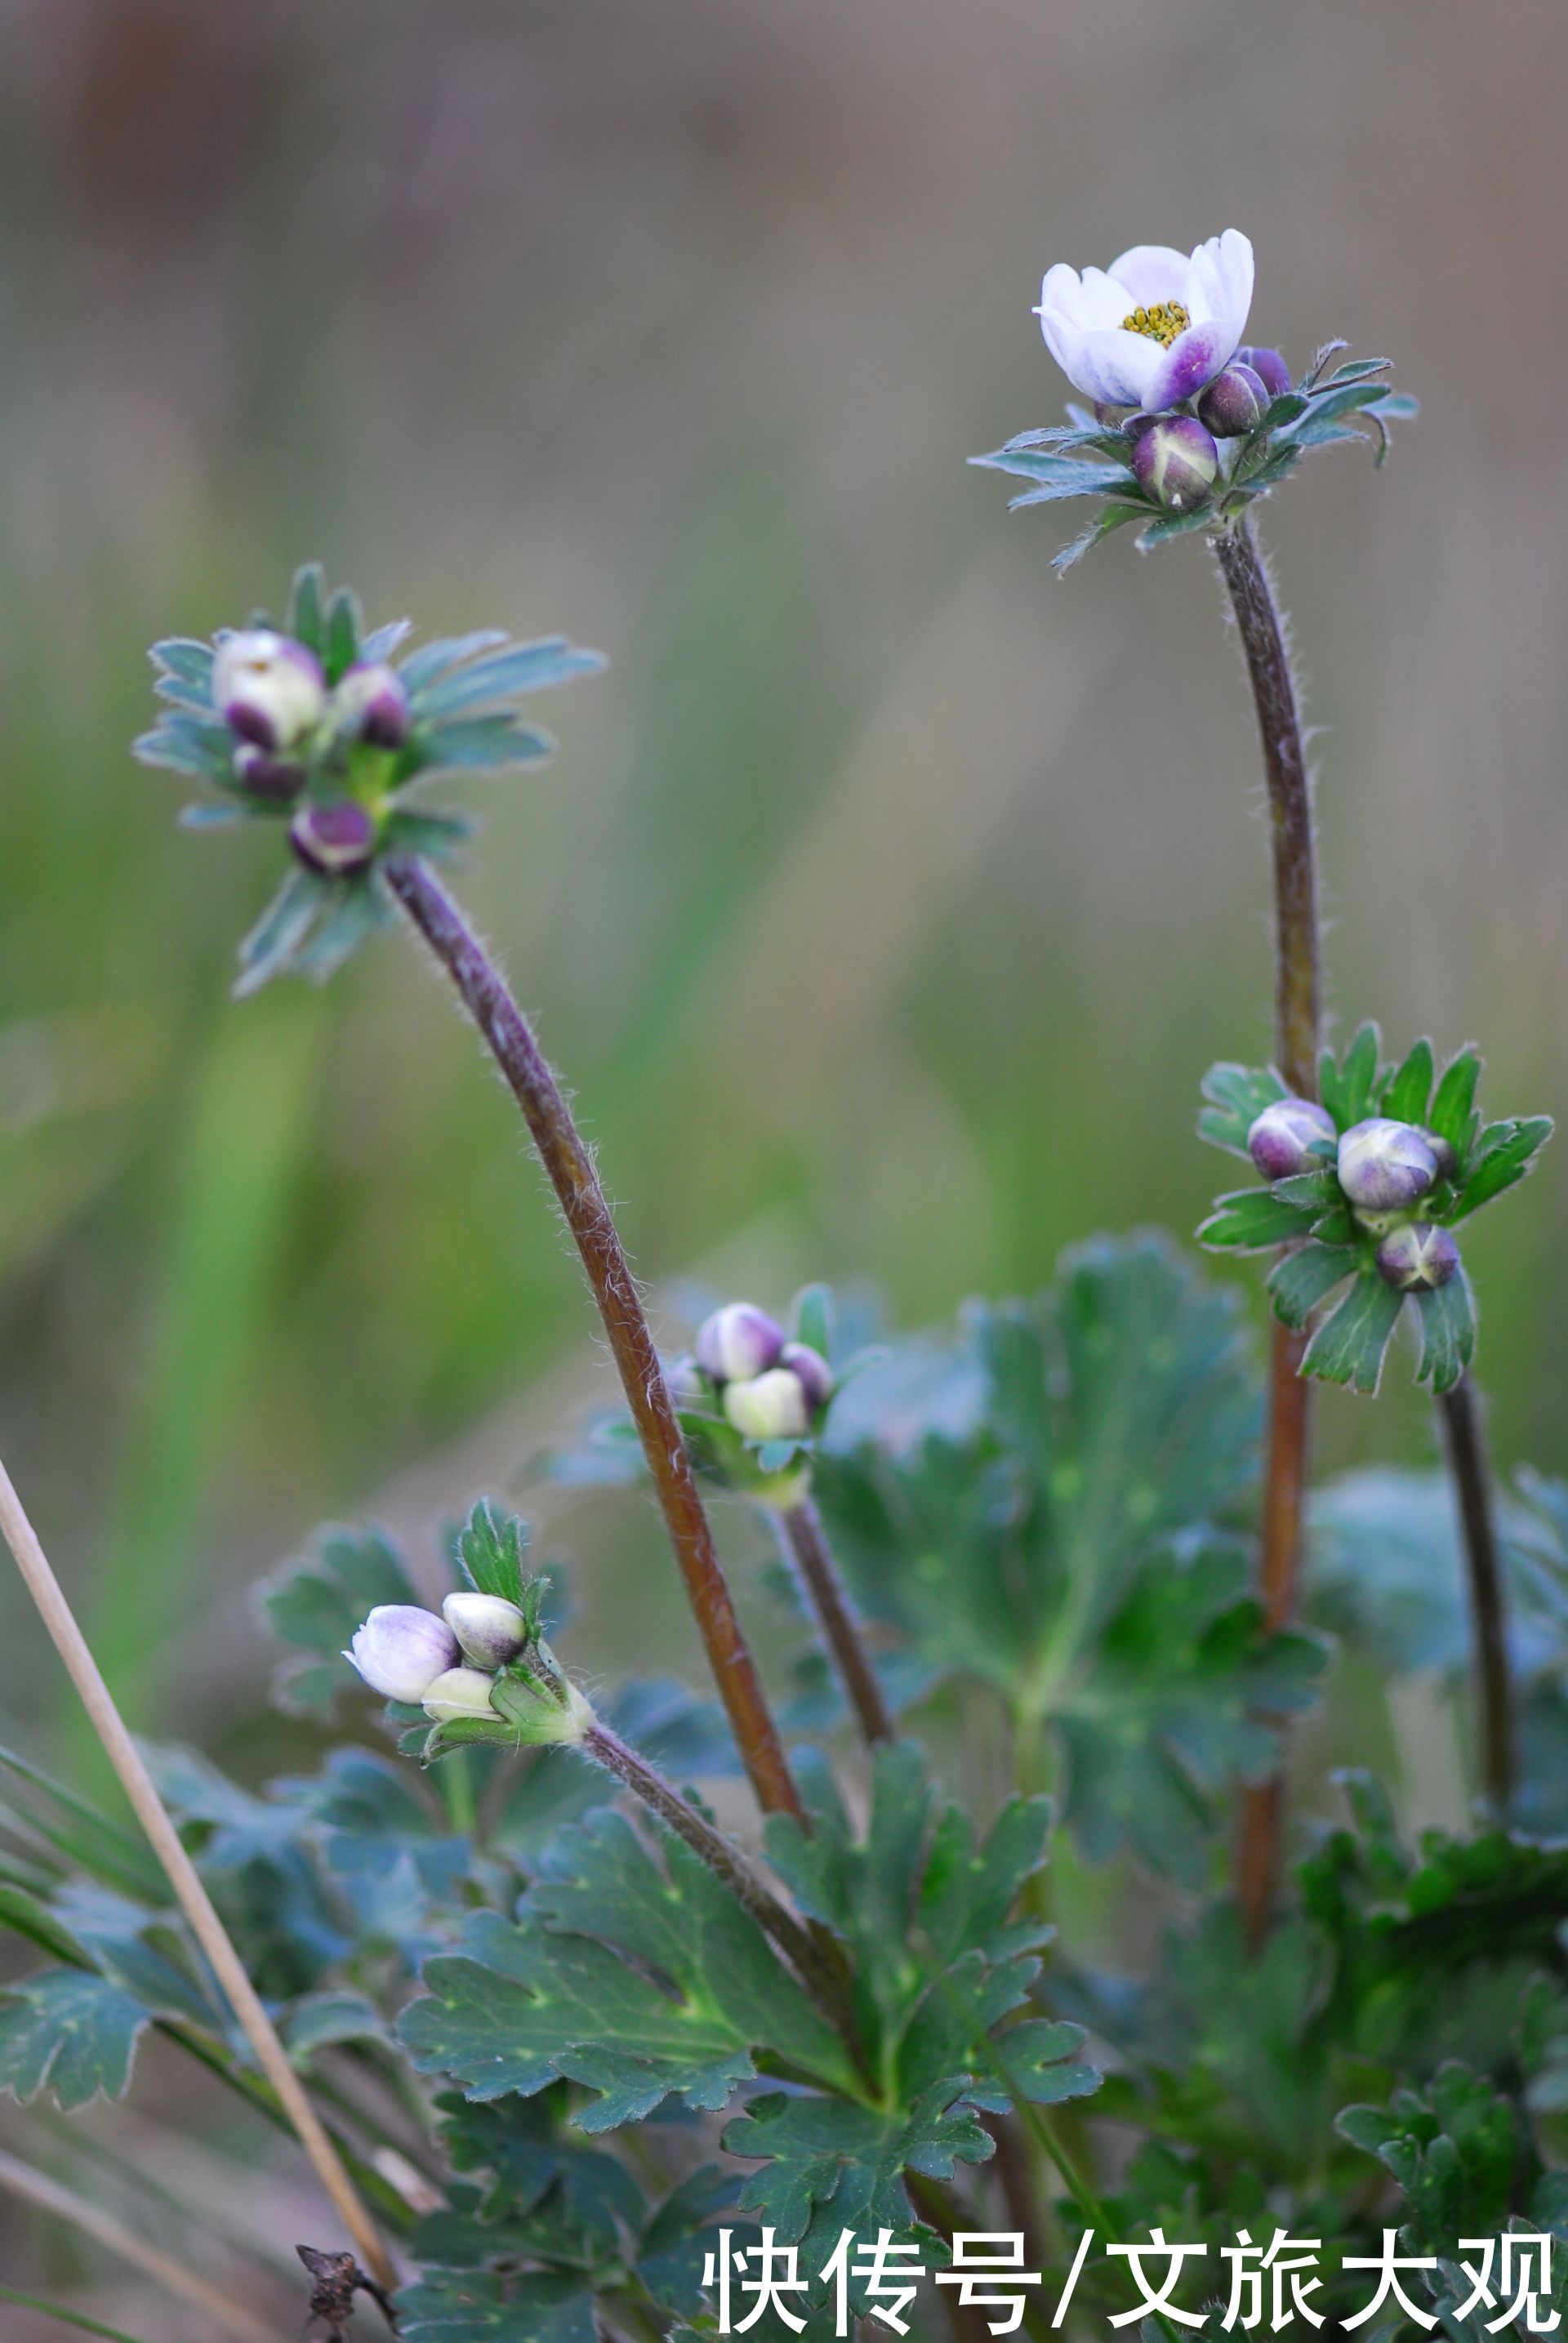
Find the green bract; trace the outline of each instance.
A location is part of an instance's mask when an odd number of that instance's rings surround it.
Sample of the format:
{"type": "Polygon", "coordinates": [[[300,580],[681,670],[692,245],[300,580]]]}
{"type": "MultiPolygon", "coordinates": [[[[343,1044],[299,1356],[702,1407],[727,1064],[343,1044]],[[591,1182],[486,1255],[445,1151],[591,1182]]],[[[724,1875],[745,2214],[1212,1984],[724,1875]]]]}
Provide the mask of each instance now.
{"type": "MultiPolygon", "coordinates": [[[[1283,1248],[1267,1281],[1274,1313],[1286,1326],[1303,1329],[1346,1281],[1350,1287],[1328,1314],[1316,1320],[1302,1372],[1365,1393],[1376,1392],[1387,1348],[1407,1300],[1419,1314],[1422,1345],[1417,1377],[1441,1393],[1457,1383],[1474,1354],[1476,1312],[1463,1267],[1435,1290],[1408,1294],[1384,1281],[1375,1259],[1386,1226],[1372,1227],[1350,1207],[1334,1170],[1334,1143],[1324,1139],[1308,1151],[1321,1154],[1323,1168],[1221,1196],[1198,1232],[1201,1242],[1216,1252],[1258,1252],[1283,1248]]],[[[1382,1061],[1380,1030],[1371,1021],[1361,1028],[1338,1061],[1325,1051],[1319,1069],[1320,1099],[1340,1135],[1376,1115],[1432,1133],[1452,1153],[1432,1186],[1404,1214],[1379,1217],[1453,1229],[1523,1178],[1553,1129],[1550,1117],[1485,1121],[1473,1103],[1482,1061],[1472,1046],[1456,1054],[1437,1079],[1432,1044],[1422,1038],[1398,1065],[1382,1061]]],[[[1213,1067],[1204,1079],[1200,1135],[1244,1158],[1250,1126],[1268,1105],[1288,1094],[1277,1071],[1224,1063],[1213,1067]]]]}
{"type": "MultiPolygon", "coordinates": [[[[286,752],[299,769],[297,783],[282,795],[248,789],[236,769],[237,736],[213,703],[215,640],[170,639],[152,649],[158,696],[166,703],[156,726],[134,745],[140,760],[209,784],[219,799],[186,807],[183,822],[202,829],[255,821],[288,825],[302,804],[328,809],[351,800],[373,818],[375,859],[367,868],[336,876],[297,865],[241,945],[237,994],[247,995],[286,970],[324,980],[394,911],[377,866],[392,855],[448,856],[474,829],[469,818],[426,803],[431,784],[460,775],[538,765],[554,751],[553,737],[521,719],[517,703],[534,692],[601,669],[604,659],[558,636],[522,644],[492,628],[404,649],[411,622],[398,621],[367,631],[357,598],[346,588],[328,595],[319,564],[297,571],[279,631],[317,656],[328,689],[337,689],[350,669],[387,663],[408,698],[407,732],[400,745],[387,749],[360,736],[351,709],[337,714],[331,702],[316,731],[286,752]]],[[[269,629],[277,624],[263,612],[246,624],[269,629]]]]}
{"type": "Polygon", "coordinates": [[[1419,402],[1383,382],[1391,362],[1381,358],[1348,362],[1327,375],[1323,369],[1346,343],[1335,340],[1323,347],[1296,388],[1272,399],[1254,430],[1221,442],[1221,468],[1206,498],[1177,512],[1139,484],[1133,470],[1132,423],[1121,424],[1069,402],[1070,423],[1022,433],[994,452],[970,460],[1022,478],[1033,485],[1010,501],[1013,508],[1084,497],[1102,499],[1102,509],[1085,530],[1054,557],[1053,567],[1063,573],[1107,537],[1129,524],[1141,524],[1138,543],[1141,550],[1198,529],[1214,530],[1233,520],[1292,474],[1305,452],[1315,447],[1368,437],[1359,425],[1370,423],[1377,437],[1376,461],[1381,465],[1389,450],[1388,424],[1415,417],[1419,402]]]}

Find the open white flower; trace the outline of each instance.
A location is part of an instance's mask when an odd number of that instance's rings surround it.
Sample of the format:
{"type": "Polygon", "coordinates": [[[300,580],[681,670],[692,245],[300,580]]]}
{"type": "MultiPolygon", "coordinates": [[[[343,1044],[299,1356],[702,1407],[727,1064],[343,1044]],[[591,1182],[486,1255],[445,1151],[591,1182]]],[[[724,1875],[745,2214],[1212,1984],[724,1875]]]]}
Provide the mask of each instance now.
{"type": "Polygon", "coordinates": [[[1190,257],[1170,247],[1140,245],[1125,252],[1106,270],[1078,271],[1060,263],[1046,273],[1038,311],[1047,346],[1075,387],[1094,401],[1160,413],[1197,396],[1231,359],[1245,329],[1253,287],[1253,252],[1248,238],[1232,228],[1196,247],[1190,257]]]}

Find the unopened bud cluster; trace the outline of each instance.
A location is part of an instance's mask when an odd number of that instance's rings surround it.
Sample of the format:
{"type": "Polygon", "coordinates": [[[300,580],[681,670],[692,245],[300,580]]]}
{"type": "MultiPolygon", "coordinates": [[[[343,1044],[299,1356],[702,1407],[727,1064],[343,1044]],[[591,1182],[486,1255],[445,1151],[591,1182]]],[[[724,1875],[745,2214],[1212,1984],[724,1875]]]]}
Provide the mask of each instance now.
{"type": "MultiPolygon", "coordinates": [[[[327,750],[349,750],[357,745],[385,751],[398,749],[407,738],[410,717],[408,694],[396,669],[379,661],[351,665],[329,690],[320,660],[307,646],[274,629],[258,628],[231,633],[220,639],[212,669],[213,706],[235,736],[234,771],[243,792],[258,800],[286,805],[302,798],[313,762],[327,750]]],[[[367,867],[376,852],[378,828],[373,809],[353,796],[300,802],[290,827],[290,842],[300,862],[321,876],[346,877],[367,867]]]]}
{"type": "Polygon", "coordinates": [[[1311,1101],[1290,1096],[1270,1103],[1248,1130],[1247,1148],[1259,1172],[1271,1182],[1322,1170],[1331,1160],[1343,1197],[1362,1234],[1377,1242],[1377,1270],[1391,1285],[1406,1292],[1432,1291],[1447,1283],[1460,1269],[1459,1249],[1448,1230],[1419,1216],[1419,1206],[1457,1167],[1449,1142],[1432,1131],[1385,1116],[1368,1117],[1338,1135],[1327,1111],[1311,1101]]]}
{"type": "Polygon", "coordinates": [[[712,1313],[698,1331],[694,1364],[716,1392],[727,1420],[748,1442],[759,1443],[809,1439],[832,1393],[834,1378],[827,1360],[811,1346],[789,1339],[770,1315],[748,1303],[732,1303],[712,1313]]]}
{"type": "Polygon", "coordinates": [[[592,1721],[592,1710],[558,1665],[548,1645],[535,1636],[521,1608],[501,1596],[464,1590],[446,1596],[440,1616],[413,1604],[380,1605],[372,1610],[345,1654],[367,1684],[387,1699],[421,1707],[436,1725],[493,1725],[495,1739],[530,1745],[578,1742],[592,1721]]]}

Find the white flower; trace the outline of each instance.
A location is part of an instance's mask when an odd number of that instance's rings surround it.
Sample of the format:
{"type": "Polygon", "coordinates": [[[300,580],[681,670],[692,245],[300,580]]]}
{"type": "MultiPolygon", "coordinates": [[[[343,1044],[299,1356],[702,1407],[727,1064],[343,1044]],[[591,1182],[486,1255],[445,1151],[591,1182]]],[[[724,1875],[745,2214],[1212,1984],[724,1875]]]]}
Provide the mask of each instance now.
{"type": "Polygon", "coordinates": [[[418,1606],[377,1605],[356,1633],[350,1648],[344,1654],[372,1689],[391,1699],[407,1703],[421,1702],[433,1681],[456,1665],[461,1654],[456,1635],[444,1621],[418,1606]]]}
{"type": "Polygon", "coordinates": [[[1171,247],[1135,246],[1112,263],[1109,270],[1077,271],[1059,263],[1046,273],[1038,311],[1046,344],[1071,383],[1089,398],[1111,406],[1130,406],[1158,414],[1194,397],[1217,377],[1235,353],[1246,325],[1253,287],[1253,254],[1248,237],[1231,228],[1197,246],[1189,258],[1171,247]]]}
{"type": "Polygon", "coordinates": [[[447,1594],[442,1603],[445,1620],[456,1635],[468,1659],[479,1666],[495,1670],[507,1664],[522,1649],[528,1639],[526,1624],[519,1607],[502,1597],[465,1591],[447,1594]]]}
{"type": "Polygon", "coordinates": [[[450,1723],[477,1717],[495,1720],[497,1714],[491,1704],[492,1676],[467,1665],[448,1668],[429,1684],[423,1696],[424,1712],[437,1723],[450,1723]]]}
{"type": "Polygon", "coordinates": [[[728,1383],[723,1395],[724,1410],[731,1424],[748,1439],[759,1442],[780,1439],[804,1439],[810,1431],[810,1413],[803,1383],[789,1368],[779,1366],[749,1380],[728,1383]]]}
{"type": "Polygon", "coordinates": [[[213,669],[213,697],[215,707],[239,737],[275,751],[293,746],[320,720],[325,706],[325,689],[320,662],[304,645],[269,629],[247,629],[226,636],[218,645],[213,669]]]}

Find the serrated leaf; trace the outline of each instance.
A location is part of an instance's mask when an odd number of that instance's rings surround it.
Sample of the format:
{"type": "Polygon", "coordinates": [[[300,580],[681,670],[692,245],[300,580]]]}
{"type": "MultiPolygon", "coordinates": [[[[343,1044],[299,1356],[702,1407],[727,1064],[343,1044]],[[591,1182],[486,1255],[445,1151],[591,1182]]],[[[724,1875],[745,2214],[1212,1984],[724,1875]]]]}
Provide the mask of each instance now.
{"type": "Polygon", "coordinates": [[[555,752],[555,738],[542,729],[518,722],[508,715],[489,715],[421,727],[405,755],[407,773],[423,779],[441,771],[498,769],[542,762],[555,752]]]}
{"type": "Polygon", "coordinates": [[[327,683],[334,686],[358,657],[360,640],[364,630],[362,615],[357,596],[346,587],[334,592],[325,618],[322,659],[327,683]]]}
{"type": "Polygon", "coordinates": [[[242,940],[238,951],[241,971],[232,989],[236,999],[246,999],[289,968],[326,904],[331,890],[330,882],[304,869],[292,870],[257,921],[242,940]]]}
{"type": "Polygon", "coordinates": [[[1432,1101],[1426,1125],[1452,1147],[1462,1162],[1468,1149],[1474,1097],[1482,1065],[1481,1056],[1473,1045],[1466,1045],[1445,1068],[1432,1101]]]}
{"type": "Polygon", "coordinates": [[[1147,517],[1150,508],[1143,500],[1120,497],[1118,492],[1131,488],[1127,477],[1119,466],[1067,465],[1059,476],[1039,481],[1035,486],[1008,499],[1010,511],[1087,496],[1109,496],[1124,504],[1128,518],[1147,517]]]}
{"type": "Polygon", "coordinates": [[[419,690],[417,707],[418,720],[440,719],[604,670],[607,663],[602,654],[573,644],[561,636],[510,646],[452,669],[419,690]]]}
{"type": "Polygon", "coordinates": [[[1051,565],[1060,576],[1064,575],[1099,544],[1130,522],[1141,518],[1144,508],[1115,500],[1108,505],[1080,535],[1052,557],[1051,565]]]}
{"type": "Polygon", "coordinates": [[[1291,423],[1306,411],[1309,401],[1299,390],[1279,394],[1271,402],[1263,416],[1261,427],[1264,431],[1271,433],[1291,423]]]}
{"type": "Polygon", "coordinates": [[[325,661],[327,640],[325,619],[326,583],[324,569],[320,562],[313,561],[302,565],[293,578],[285,622],[285,631],[325,661]]]}
{"type": "Polygon", "coordinates": [[[0,2005],[0,2088],[25,2103],[45,2090],[60,2109],[69,2112],[101,2096],[120,2099],[127,2088],[137,2040],[150,2019],[150,2011],[127,1990],[92,1971],[67,1967],[46,1970],[7,1990],[12,1996],[0,2005]]]}
{"type": "Polygon", "coordinates": [[[296,951],[291,967],[317,984],[325,983],[365,942],[392,922],[394,914],[385,890],[373,872],[339,882],[307,941],[296,951]]]}
{"type": "Polygon", "coordinates": [[[1325,387],[1332,388],[1342,385],[1370,380],[1389,371],[1392,361],[1379,357],[1349,362],[1334,370],[1325,387]]]}
{"type": "Polygon", "coordinates": [[[148,655],[152,661],[171,676],[203,692],[207,705],[211,706],[211,682],[215,656],[212,643],[193,639],[173,638],[154,643],[148,655]]]}
{"type": "Polygon", "coordinates": [[[1418,1381],[1430,1382],[1436,1395],[1451,1390],[1459,1381],[1474,1355],[1476,1327],[1473,1296],[1462,1264],[1445,1285],[1414,1297],[1422,1329],[1422,1350],[1417,1373],[1418,1381]]]}
{"type": "Polygon", "coordinates": [[[1343,1054],[1339,1070],[1339,1102],[1343,1120],[1342,1129],[1366,1120],[1372,1110],[1372,1095],[1380,1068],[1382,1044],[1380,1030],[1374,1021],[1366,1021],[1357,1031],[1343,1054]]]}
{"type": "Polygon", "coordinates": [[[950,2179],[959,2163],[981,2164],[994,2155],[994,2143],[978,2117],[960,2076],[931,2085],[910,2109],[890,2116],[839,2100],[770,2093],[755,2098],[722,2135],[725,2150],[740,2157],[767,2159],[742,2188],[739,2203],[789,2243],[805,2236],[817,2206],[831,2201],[834,2226],[871,2234],[884,2227],[906,2232],[914,2219],[901,2176],[907,2167],[934,2178],[950,2179]]]}
{"type": "Polygon", "coordinates": [[[1273,1067],[1250,1068],[1228,1061],[1211,1066],[1202,1080],[1201,1094],[1209,1103],[1199,1112],[1198,1132],[1206,1141],[1246,1158],[1247,1136],[1253,1122],[1269,1105],[1289,1094],[1285,1084],[1273,1067]]]}
{"type": "Polygon", "coordinates": [[[1302,1363],[1302,1373],[1367,1394],[1376,1393],[1387,1345],[1392,1338],[1404,1297],[1374,1270],[1363,1267],[1345,1297],[1312,1335],[1302,1363]]]}
{"type": "Polygon", "coordinates": [[[1250,1252],[1270,1251],[1309,1233],[1321,1208],[1313,1203],[1294,1203],[1271,1190],[1261,1187],[1225,1194],[1216,1200],[1214,1209],[1196,1232],[1198,1242],[1209,1249],[1250,1252]]]}
{"type": "Polygon", "coordinates": [[[512,1513],[498,1516],[488,1498],[477,1501],[454,1540],[454,1557],[468,1586],[481,1594],[498,1596],[521,1607],[525,1600],[526,1560],[530,1534],[527,1523],[512,1513]]]}
{"type": "Polygon", "coordinates": [[[355,1678],[339,1656],[369,1611],[379,1604],[415,1604],[420,1600],[401,1551],[387,1534],[375,1527],[356,1528],[329,1525],[317,1532],[307,1554],[286,1564],[256,1590],[258,1606],[275,1635],[329,1664],[325,1670],[290,1669],[274,1681],[274,1697],[284,1710],[297,1714],[329,1715],[339,1694],[350,1687],[355,1678]]]}
{"type": "Polygon", "coordinates": [[[487,2270],[434,2269],[401,2290],[396,2298],[399,2332],[407,2343],[598,2343],[593,2289],[580,2273],[537,2271],[507,2278],[487,2270]]]}
{"type": "Polygon", "coordinates": [[[1211,528],[1216,525],[1218,515],[1213,504],[1207,504],[1195,510],[1185,513],[1171,512],[1154,520],[1143,529],[1137,541],[1140,551],[1151,550],[1159,544],[1199,529],[1211,528]]]}
{"type": "Polygon", "coordinates": [[[663,1870],[619,1813],[605,1811],[558,1834],[513,1926],[493,1913],[477,1914],[465,1926],[462,1953],[426,1964],[427,1995],[405,2009],[397,2031],[420,2072],[448,2071],[473,2098],[531,2094],[559,2075],[600,2094],[578,2120],[594,2133],[643,2117],[672,2093],[695,2108],[719,2109],[754,2069],[753,2052],[765,2047],[797,2070],[853,2093],[857,2085],[840,2044],[725,1887],[679,1841],[665,1842],[663,1870]]]}
{"type": "Polygon", "coordinates": [[[1434,1070],[1433,1051],[1430,1039],[1419,1039],[1389,1082],[1379,1102],[1379,1111],[1389,1118],[1426,1128],[1434,1070]]]}
{"type": "Polygon", "coordinates": [[[1312,1313],[1342,1279],[1357,1270],[1361,1256],[1357,1247],[1330,1245],[1312,1241],[1282,1256],[1271,1272],[1266,1284],[1276,1315],[1284,1325],[1298,1330],[1304,1326],[1312,1313]]]}
{"type": "Polygon", "coordinates": [[[1538,1152],[1553,1132],[1553,1119],[1542,1117],[1495,1124],[1483,1131],[1456,1202],[1446,1217],[1452,1222],[1462,1220],[1524,1178],[1538,1152]]]}

